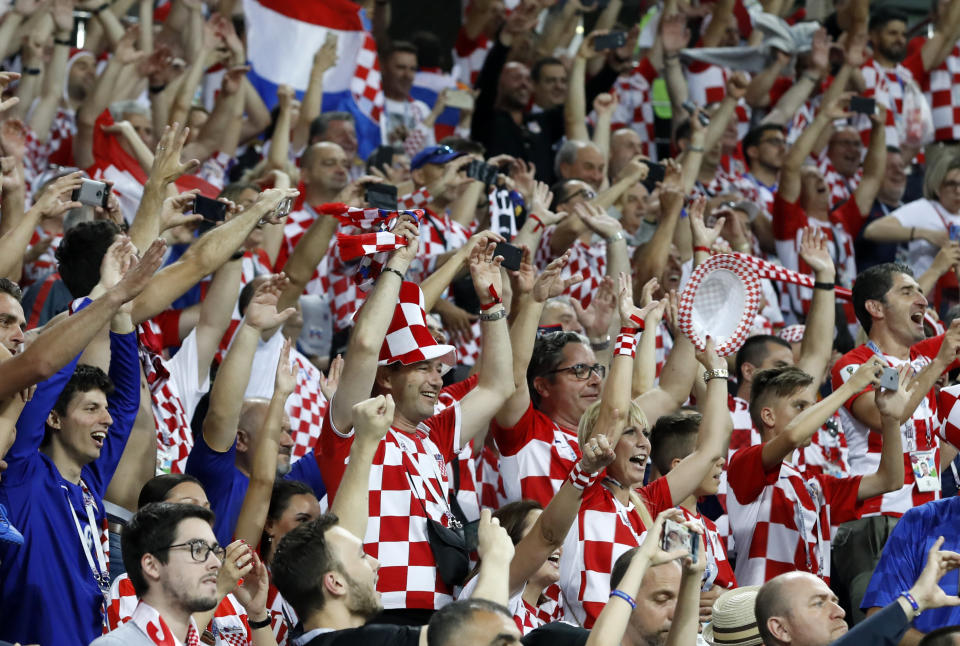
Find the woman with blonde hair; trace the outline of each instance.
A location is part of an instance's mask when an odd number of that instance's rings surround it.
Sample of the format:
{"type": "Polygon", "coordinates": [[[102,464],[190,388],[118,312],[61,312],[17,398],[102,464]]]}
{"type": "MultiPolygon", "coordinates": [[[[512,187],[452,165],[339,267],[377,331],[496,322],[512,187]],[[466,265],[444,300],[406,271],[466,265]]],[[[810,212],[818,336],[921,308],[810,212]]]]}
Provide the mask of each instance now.
{"type": "MultiPolygon", "coordinates": [[[[602,610],[610,593],[610,575],[613,565],[621,554],[641,544],[643,535],[657,514],[676,505],[692,493],[718,457],[725,453],[730,424],[726,404],[725,362],[714,353],[712,341],[708,340],[707,349],[696,357],[708,371],[704,409],[705,413],[698,447],[667,475],[644,486],[647,462],[650,454],[649,423],[639,403],[630,400],[637,327],[642,324],[645,330],[640,342],[641,361],[652,362],[654,353],[653,334],[664,312],[667,300],[652,303],[642,310],[634,307],[628,278],[621,273],[619,306],[622,329],[601,399],[586,410],[580,421],[578,437],[581,448],[586,452],[594,435],[603,434],[614,451],[615,457],[606,470],[586,484],[577,520],[564,542],[560,565],[560,584],[564,597],[566,620],[591,628],[602,610]]],[[[690,343],[683,337],[677,343],[690,343]]]]}

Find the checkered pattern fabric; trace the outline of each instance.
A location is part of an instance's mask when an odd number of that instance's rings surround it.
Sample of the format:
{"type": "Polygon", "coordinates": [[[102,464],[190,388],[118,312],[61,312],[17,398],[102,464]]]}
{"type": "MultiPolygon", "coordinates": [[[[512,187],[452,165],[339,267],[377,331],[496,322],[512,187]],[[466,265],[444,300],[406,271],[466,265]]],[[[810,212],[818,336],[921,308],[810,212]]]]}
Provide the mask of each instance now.
{"type": "Polygon", "coordinates": [[[796,324],[787,326],[780,330],[777,334],[778,337],[790,343],[800,343],[803,339],[805,328],[804,324],[796,324]]]}
{"type": "Polygon", "coordinates": [[[582,491],[596,483],[600,476],[600,472],[591,474],[584,472],[579,462],[577,462],[568,476],[568,479],[574,487],[582,491]]]}
{"type": "Polygon", "coordinates": [[[500,467],[500,458],[492,440],[488,440],[482,448],[476,462],[477,469],[476,480],[479,491],[480,507],[484,508],[497,509],[507,502],[503,479],[500,467]]]}
{"type": "Polygon", "coordinates": [[[695,269],[680,296],[678,312],[679,327],[698,349],[703,350],[708,333],[716,339],[716,350],[719,356],[725,356],[734,352],[745,342],[759,307],[761,288],[759,280],[751,267],[736,254],[719,254],[711,257],[695,269]],[[726,309],[727,315],[721,314],[726,309]]]}
{"type": "Polygon", "coordinates": [[[32,234],[29,243],[30,248],[38,244],[45,239],[52,238],[50,245],[39,257],[30,262],[25,262],[22,269],[23,273],[19,284],[22,290],[41,280],[50,273],[56,271],[58,266],[55,253],[63,239],[63,232],[48,233],[38,226],[32,234]]]}
{"type": "Polygon", "coordinates": [[[635,357],[636,353],[637,338],[635,334],[626,334],[622,333],[617,336],[614,351],[614,355],[621,355],[635,357]]]}
{"type": "Polygon", "coordinates": [[[291,432],[294,443],[291,456],[295,460],[302,457],[316,445],[321,432],[322,422],[328,411],[329,403],[320,390],[319,386],[322,375],[315,365],[304,355],[294,348],[291,349],[291,359],[297,370],[296,387],[284,406],[291,420],[291,432]]]}
{"type": "Polygon", "coordinates": [[[470,87],[475,87],[480,72],[488,52],[492,47],[492,43],[482,32],[475,41],[470,38],[463,27],[461,27],[454,45],[453,53],[454,67],[453,71],[455,80],[470,87]]]}
{"type": "Polygon", "coordinates": [[[777,184],[770,186],[765,185],[750,173],[746,172],[737,179],[736,186],[743,194],[745,199],[749,200],[761,207],[761,214],[766,216],[767,220],[772,219],[772,211],[774,195],[777,188],[777,184]]]}
{"type": "Polygon", "coordinates": [[[934,141],[953,141],[960,140],[960,45],[956,45],[942,64],[930,72],[921,85],[930,106],[935,130],[934,141]]]}
{"type": "Polygon", "coordinates": [[[652,97],[652,83],[659,75],[648,59],[644,58],[635,68],[628,73],[619,76],[614,86],[614,93],[618,100],[618,105],[612,116],[611,131],[628,126],[637,133],[643,146],[642,153],[654,160],[657,160],[655,141],[655,118],[652,97]]]}
{"type": "Polygon", "coordinates": [[[340,260],[338,247],[335,240],[319,265],[317,272],[305,288],[305,292],[309,294],[315,293],[324,294],[332,305],[333,313],[334,329],[338,331],[349,328],[352,324],[353,318],[366,296],[365,292],[361,290],[354,277],[355,266],[347,264],[340,260]]]}
{"type": "Polygon", "coordinates": [[[717,527],[711,519],[698,513],[693,513],[682,507],[678,507],[687,521],[691,521],[700,525],[704,531],[701,541],[701,548],[706,550],[707,567],[704,576],[703,589],[708,590],[716,586],[726,589],[737,588],[737,582],[731,565],[728,559],[723,539],[718,532],[717,527]]]}
{"type": "Polygon", "coordinates": [[[389,252],[406,246],[406,239],[402,237],[389,232],[384,231],[351,235],[339,233],[337,238],[342,258],[347,261],[360,257],[382,252],[389,252]]]}
{"type": "MultiPolygon", "coordinates": [[[[622,554],[641,543],[641,535],[647,530],[633,504],[624,507],[602,483],[598,482],[584,492],[576,522],[565,539],[561,559],[559,583],[565,599],[566,621],[591,628],[608,600],[610,591],[610,573],[615,562],[622,554]]],[[[638,491],[652,517],[672,506],[670,491],[665,478],[660,478],[638,491]]]]}
{"type": "Polygon", "coordinates": [[[862,178],[863,170],[859,167],[853,177],[846,177],[837,171],[824,148],[823,152],[818,162],[818,169],[822,174],[830,194],[830,208],[833,209],[852,197],[862,178]]]}
{"type": "Polygon", "coordinates": [[[411,193],[400,197],[397,204],[406,208],[407,209],[423,209],[432,199],[430,194],[426,187],[422,187],[411,193]]]}
{"type": "MultiPolygon", "coordinates": [[[[583,277],[583,281],[568,288],[564,293],[578,300],[584,308],[588,307],[605,274],[606,262],[606,242],[602,241],[588,244],[577,238],[569,248],[571,253],[569,261],[562,271],[562,277],[567,278],[578,273],[583,277]]],[[[550,226],[544,232],[535,256],[535,263],[541,271],[555,258],[550,247],[551,240],[557,226],[550,226]]]]}
{"type": "Polygon", "coordinates": [[[665,322],[661,322],[656,329],[655,352],[656,370],[656,374],[658,378],[666,361],[666,359],[673,347],[674,341],[665,322]]]}
{"type": "MultiPolygon", "coordinates": [[[[691,61],[684,70],[687,80],[690,100],[696,105],[703,107],[723,100],[726,95],[726,82],[734,71],[723,67],[697,61],[691,61]]],[[[735,115],[738,125],[738,136],[742,139],[748,131],[751,117],[751,111],[745,100],[741,99],[735,108],[735,115]]],[[[749,79],[749,73],[744,72],[749,79]]]]}
{"type": "Polygon", "coordinates": [[[960,398],[960,385],[952,385],[940,389],[938,396],[938,418],[942,425],[941,435],[955,445],[960,444],[960,406],[957,405],[960,398]]]}
{"type": "Polygon", "coordinates": [[[278,646],[287,646],[288,643],[293,643],[290,639],[290,631],[299,622],[295,611],[283,598],[271,581],[269,586],[266,606],[271,618],[271,627],[278,646]]]}
{"type": "Polygon", "coordinates": [[[379,366],[397,362],[407,365],[418,362],[439,358],[452,367],[456,362],[454,347],[437,343],[425,323],[424,297],[419,285],[405,280],[401,285],[398,303],[379,354],[379,366]]]}
{"type": "MultiPolygon", "coordinates": [[[[940,491],[921,492],[914,486],[915,482],[909,454],[913,450],[935,450],[936,464],[940,461],[939,434],[943,433],[940,424],[935,393],[931,390],[914,411],[909,421],[901,427],[901,439],[904,452],[905,476],[904,485],[901,489],[863,502],[861,509],[861,517],[881,515],[896,517],[902,516],[907,510],[940,497],[940,491]]],[[[871,429],[855,418],[851,411],[853,403],[862,393],[872,390],[872,386],[850,398],[839,411],[849,448],[849,459],[852,472],[863,475],[873,473],[879,464],[882,445],[882,435],[879,429],[871,429]]],[[[838,388],[865,362],[874,356],[870,348],[863,344],[849,352],[834,364],[831,372],[833,388],[838,388]]],[[[928,338],[911,347],[908,361],[917,373],[931,362],[939,350],[943,336],[928,338]]],[[[882,355],[883,360],[892,367],[897,367],[905,361],[888,355],[882,355]]]]}
{"type": "Polygon", "coordinates": [[[363,46],[359,52],[355,70],[350,86],[351,92],[358,109],[376,123],[379,123],[384,106],[384,97],[381,87],[381,76],[376,44],[370,33],[365,33],[363,46]]]}
{"type": "Polygon", "coordinates": [[[556,622],[563,620],[563,600],[562,593],[557,585],[553,585],[542,593],[540,605],[534,606],[523,600],[519,594],[511,599],[508,608],[513,615],[514,621],[517,625],[522,635],[526,635],[533,630],[548,623],[556,622]],[[552,589],[558,598],[551,598],[548,594],[552,589]]]}
{"type": "MultiPolygon", "coordinates": [[[[871,58],[860,68],[865,86],[862,96],[872,97],[887,108],[887,113],[885,133],[887,146],[900,146],[900,125],[904,117],[903,103],[906,83],[915,83],[911,68],[915,63],[910,56],[903,63],[899,63],[893,68],[885,68],[871,58]]],[[[870,121],[865,115],[858,118],[858,128],[865,143],[869,142],[870,121]]]]}
{"type": "MultiPolygon", "coordinates": [[[[249,646],[253,644],[246,611],[232,594],[228,594],[218,605],[208,628],[213,632],[217,646],[249,646]]],[[[139,602],[128,574],[125,573],[113,579],[111,586],[111,600],[107,615],[108,626],[111,631],[130,621],[132,615],[139,602]]]]}
{"type": "Polygon", "coordinates": [[[759,585],[782,573],[797,570],[813,573],[829,583],[830,569],[830,539],[839,524],[856,518],[857,494],[861,477],[839,478],[819,474],[807,480],[792,464],[786,462],[766,472],[762,467],[762,444],[738,451],[730,462],[728,476],[731,494],[727,496],[728,515],[737,548],[736,579],[740,585],[759,585]]]}
{"type": "Polygon", "coordinates": [[[721,165],[718,165],[713,178],[707,185],[697,180],[693,188],[694,196],[702,195],[708,198],[719,196],[738,191],[744,192],[750,189],[749,185],[740,179],[738,173],[733,171],[729,171],[721,165]]]}
{"type": "Polygon", "coordinates": [[[504,428],[494,421],[491,425],[491,432],[500,455],[500,473],[507,502],[525,499],[535,500],[545,507],[556,493],[582,455],[577,439],[577,429],[564,429],[531,405],[513,428],[504,428]]]}
{"type": "Polygon", "coordinates": [[[380,225],[388,222],[396,218],[400,215],[407,215],[419,222],[422,218],[424,211],[417,209],[395,211],[373,208],[354,208],[342,203],[326,203],[315,208],[318,214],[335,216],[341,224],[354,226],[364,230],[375,230],[380,225]]]}
{"type": "MultiPolygon", "coordinates": [[[[27,189],[26,196],[32,196],[43,180],[50,166],[51,158],[62,149],[69,153],[69,157],[72,162],[72,150],[69,150],[74,135],[77,131],[75,113],[72,109],[60,107],[54,117],[46,142],[41,142],[29,126],[25,126],[26,130],[26,137],[24,157],[24,177],[27,189]]],[[[65,164],[66,160],[57,159],[61,165],[65,164]]]]}
{"type": "MultiPolygon", "coordinates": [[[[364,541],[366,552],[381,562],[377,587],[385,608],[413,608],[436,609],[452,601],[452,591],[438,575],[435,560],[427,538],[427,517],[449,526],[449,508],[447,504],[450,475],[445,465],[452,460],[460,443],[461,413],[458,402],[420,424],[413,434],[391,428],[381,442],[374,457],[369,480],[369,520],[364,541]]],[[[340,433],[326,418],[320,440],[320,452],[317,459],[330,496],[335,496],[341,480],[354,435],[340,433]]]]}

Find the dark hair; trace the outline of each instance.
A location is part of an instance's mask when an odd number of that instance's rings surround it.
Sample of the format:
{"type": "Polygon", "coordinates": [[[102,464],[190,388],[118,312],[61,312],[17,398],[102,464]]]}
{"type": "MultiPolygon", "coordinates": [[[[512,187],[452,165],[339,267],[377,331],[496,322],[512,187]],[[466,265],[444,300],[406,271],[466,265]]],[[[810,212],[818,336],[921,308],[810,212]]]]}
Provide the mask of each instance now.
{"type": "Polygon", "coordinates": [[[753,377],[751,388],[750,415],[755,428],[762,433],[763,427],[760,416],[760,412],[771,396],[782,398],[788,397],[801,388],[805,388],[814,382],[814,378],[796,366],[787,366],[759,371],[753,377]]]}
{"type": "Polygon", "coordinates": [[[387,167],[393,164],[393,160],[395,156],[404,154],[403,148],[393,145],[381,145],[374,149],[367,158],[365,164],[366,171],[369,175],[374,167],[384,173],[387,167]],[[389,152],[391,161],[387,162],[383,157],[389,152]]]}
{"type": "MultiPolygon", "coordinates": [[[[109,376],[98,367],[86,364],[79,364],[61,392],[52,410],[62,417],[66,415],[67,408],[76,394],[99,390],[109,397],[114,391],[114,386],[109,376]]],[[[45,445],[52,437],[53,429],[47,425],[43,442],[45,445]]]]}
{"type": "Polygon", "coordinates": [[[236,202],[244,191],[248,189],[256,191],[259,195],[260,189],[257,185],[250,182],[237,181],[227,184],[221,191],[218,196],[236,202]]]}
{"type": "Polygon", "coordinates": [[[674,134],[674,141],[677,142],[684,140],[690,139],[692,135],[692,127],[689,117],[680,122],[676,128],[674,134]]]}
{"type": "Polygon", "coordinates": [[[97,220],[93,221],[80,222],[66,232],[56,252],[59,273],[64,283],[74,298],[87,296],[100,279],[100,266],[105,253],[121,230],[116,224],[108,220],[97,220]]]}
{"type": "Polygon", "coordinates": [[[952,637],[960,635],[960,625],[953,625],[941,627],[925,635],[919,643],[919,646],[953,646],[955,642],[952,637]]]}
{"type": "Polygon", "coordinates": [[[553,201],[550,206],[551,210],[556,210],[560,204],[564,203],[569,198],[568,191],[568,185],[572,182],[580,181],[575,179],[567,179],[565,180],[560,180],[550,187],[550,190],[554,196],[553,201]]]}
{"type": "MultiPolygon", "coordinates": [[[[534,406],[539,404],[540,398],[534,387],[534,379],[546,376],[558,367],[563,360],[563,348],[570,343],[579,343],[589,346],[589,341],[581,335],[575,332],[558,331],[540,336],[535,340],[532,356],[527,371],[527,379],[530,396],[534,406]]],[[[554,376],[550,375],[551,382],[554,376]]]]}
{"type": "Polygon", "coordinates": [[[872,317],[866,309],[864,304],[869,300],[877,300],[885,303],[885,296],[892,287],[894,281],[893,274],[902,273],[912,277],[914,276],[912,269],[904,263],[898,262],[891,262],[875,265],[865,270],[858,275],[853,286],[852,293],[854,312],[861,326],[869,335],[872,325],[872,317]]]}
{"type": "Polygon", "coordinates": [[[441,146],[448,146],[457,152],[469,154],[477,154],[481,156],[485,156],[485,148],[481,143],[462,137],[451,135],[441,139],[437,144],[441,146]]]}
{"type": "Polygon", "coordinates": [[[142,573],[141,561],[144,554],[152,554],[162,563],[167,563],[167,550],[174,541],[179,524],[184,520],[190,518],[199,518],[212,525],[214,521],[214,515],[212,511],[196,505],[156,502],[147,505],[137,511],[123,530],[121,540],[123,562],[138,597],[142,597],[148,590],[148,584],[142,573]]]}
{"type": "Polygon", "coordinates": [[[295,528],[286,534],[277,546],[271,564],[271,579],[285,600],[291,604],[299,617],[306,617],[312,612],[320,610],[324,607],[323,575],[340,567],[339,559],[332,553],[325,539],[325,532],[338,523],[338,516],[328,513],[295,528]]]}
{"type": "Polygon", "coordinates": [[[549,65],[559,65],[565,68],[563,61],[555,57],[549,56],[537,60],[531,69],[531,78],[534,83],[539,82],[539,78],[543,68],[549,65]]]}
{"type": "Polygon", "coordinates": [[[251,280],[242,288],[238,298],[237,306],[239,315],[243,317],[248,306],[254,295],[256,288],[259,284],[257,280],[251,280]]]}
{"type": "Polygon", "coordinates": [[[743,383],[742,367],[745,363],[749,363],[755,366],[760,366],[769,354],[767,347],[767,343],[773,343],[779,345],[788,349],[792,349],[790,344],[782,338],[772,335],[756,335],[748,338],[738,351],[735,360],[735,376],[738,383],[743,383]]]}
{"type": "Polygon", "coordinates": [[[0,293],[4,293],[7,294],[13,298],[18,302],[22,302],[22,290],[15,282],[5,277],[0,277],[0,293]]]}
{"type": "Polygon", "coordinates": [[[335,121],[349,121],[355,124],[355,119],[351,113],[344,111],[332,111],[330,112],[325,112],[313,119],[310,125],[309,134],[309,142],[314,142],[325,135],[330,124],[335,121]]]}
{"type": "Polygon", "coordinates": [[[428,646],[449,646],[461,639],[464,625],[471,620],[474,614],[478,612],[484,612],[501,615],[512,620],[513,616],[504,606],[488,600],[471,598],[448,604],[433,614],[427,626],[427,640],[428,646]]]}
{"type": "Polygon", "coordinates": [[[782,133],[784,129],[781,124],[773,123],[766,123],[753,128],[746,134],[742,141],[742,150],[749,165],[749,158],[747,151],[749,147],[759,145],[766,132],[775,131],[782,133]]]}
{"type": "Polygon", "coordinates": [[[198,479],[192,475],[180,473],[170,473],[156,476],[147,481],[143,486],[140,492],[137,505],[138,509],[152,503],[160,502],[164,502],[172,489],[184,482],[192,482],[202,487],[202,485],[198,479]]]}
{"type": "Polygon", "coordinates": [[[421,30],[414,33],[410,36],[412,42],[416,49],[419,68],[441,68],[448,72],[452,63],[450,54],[441,43],[437,35],[430,31],[426,30],[421,30]]]}
{"type": "Polygon", "coordinates": [[[908,15],[901,10],[890,7],[880,7],[871,13],[868,28],[871,31],[884,28],[890,22],[895,21],[908,22],[908,15]]]}
{"type": "Polygon", "coordinates": [[[779,644],[779,640],[770,633],[767,623],[771,617],[786,615],[789,611],[788,601],[782,593],[783,574],[768,581],[761,586],[756,596],[754,613],[756,618],[758,631],[762,640],[765,645],[779,644]]]}
{"type": "Polygon", "coordinates": [[[658,418],[651,431],[651,459],[661,475],[666,475],[671,469],[670,465],[675,458],[683,459],[693,451],[696,446],[697,436],[702,417],[699,413],[675,412],[658,418]]]}
{"type": "Polygon", "coordinates": [[[395,40],[390,43],[383,51],[381,55],[383,61],[385,62],[394,54],[400,52],[412,54],[416,56],[418,55],[418,49],[412,42],[399,40],[395,40]]]}
{"type": "Polygon", "coordinates": [[[501,526],[506,530],[514,545],[518,545],[523,536],[524,525],[527,515],[534,510],[542,510],[543,506],[538,502],[533,500],[525,499],[505,504],[492,513],[493,517],[499,520],[501,526]]]}
{"type": "Polygon", "coordinates": [[[634,547],[623,553],[615,562],[611,571],[610,578],[610,585],[611,589],[616,589],[622,580],[631,562],[634,555],[638,550],[638,547],[634,547]]]}

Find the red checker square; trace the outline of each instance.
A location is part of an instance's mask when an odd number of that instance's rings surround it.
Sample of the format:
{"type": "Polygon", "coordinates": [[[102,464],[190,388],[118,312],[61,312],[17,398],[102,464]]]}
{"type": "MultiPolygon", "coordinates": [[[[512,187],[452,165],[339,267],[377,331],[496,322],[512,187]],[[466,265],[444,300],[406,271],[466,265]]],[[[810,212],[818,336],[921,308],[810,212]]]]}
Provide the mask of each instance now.
{"type": "Polygon", "coordinates": [[[432,567],[436,565],[436,561],[428,542],[425,541],[409,542],[409,548],[408,565],[413,566],[423,566],[432,567]]]}
{"type": "Polygon", "coordinates": [[[381,566],[378,572],[377,590],[381,592],[388,591],[405,590],[407,586],[407,566],[381,566]]]}
{"type": "Polygon", "coordinates": [[[767,545],[769,534],[769,523],[762,521],[757,523],[754,530],[749,552],[749,558],[766,558],[767,545]]]}
{"type": "Polygon", "coordinates": [[[613,543],[603,542],[585,541],[583,550],[584,554],[584,569],[601,572],[609,572],[613,565],[612,557],[613,543]]]}
{"type": "Polygon", "coordinates": [[[392,542],[407,541],[409,537],[410,517],[406,516],[380,516],[380,533],[379,537],[381,541],[392,542]]]}

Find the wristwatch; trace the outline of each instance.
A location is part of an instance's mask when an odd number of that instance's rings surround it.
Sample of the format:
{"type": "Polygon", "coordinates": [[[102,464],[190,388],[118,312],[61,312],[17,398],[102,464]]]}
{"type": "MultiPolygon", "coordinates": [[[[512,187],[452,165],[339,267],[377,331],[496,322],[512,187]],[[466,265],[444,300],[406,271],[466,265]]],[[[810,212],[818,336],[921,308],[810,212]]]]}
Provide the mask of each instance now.
{"type": "Polygon", "coordinates": [[[705,371],[703,377],[704,383],[708,382],[713,379],[722,379],[726,380],[729,379],[729,372],[727,368],[717,368],[711,370],[705,371]]]}

